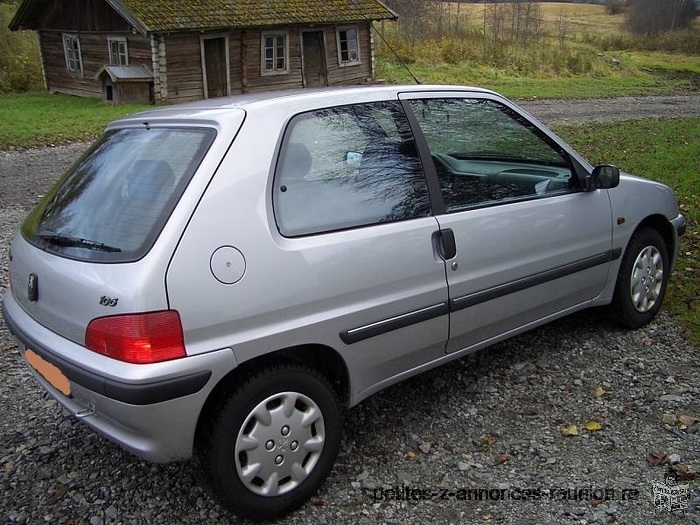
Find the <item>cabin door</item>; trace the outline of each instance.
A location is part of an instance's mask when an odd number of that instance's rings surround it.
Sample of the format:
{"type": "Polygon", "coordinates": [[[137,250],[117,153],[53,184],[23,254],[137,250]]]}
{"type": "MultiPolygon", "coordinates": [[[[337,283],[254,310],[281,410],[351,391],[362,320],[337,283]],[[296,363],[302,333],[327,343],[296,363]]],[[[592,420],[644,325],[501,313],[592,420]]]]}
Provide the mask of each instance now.
{"type": "Polygon", "coordinates": [[[229,94],[228,83],[228,64],[227,39],[224,37],[202,39],[202,52],[204,75],[204,90],[205,98],[213,98],[225,96],[229,94]]]}
{"type": "Polygon", "coordinates": [[[322,31],[302,32],[302,51],[303,55],[302,59],[305,87],[315,87],[328,85],[326,67],[324,39],[322,31]]]}

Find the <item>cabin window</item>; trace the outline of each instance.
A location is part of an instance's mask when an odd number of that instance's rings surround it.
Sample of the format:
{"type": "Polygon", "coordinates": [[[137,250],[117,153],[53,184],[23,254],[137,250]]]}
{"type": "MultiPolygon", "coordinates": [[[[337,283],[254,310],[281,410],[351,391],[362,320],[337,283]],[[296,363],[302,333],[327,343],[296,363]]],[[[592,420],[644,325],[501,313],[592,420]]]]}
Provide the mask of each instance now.
{"type": "Polygon", "coordinates": [[[81,50],[79,37],[77,35],[69,34],[64,34],[63,37],[64,51],[66,63],[66,67],[69,72],[81,74],[83,73],[83,68],[81,50]]]}
{"type": "Polygon", "coordinates": [[[358,27],[341,27],[336,30],[339,63],[341,66],[359,64],[360,62],[360,56],[358,40],[358,27]]]}
{"type": "Polygon", "coordinates": [[[128,65],[128,56],[127,41],[125,37],[108,37],[109,65],[128,65]]]}
{"type": "Polygon", "coordinates": [[[262,74],[276,74],[288,72],[288,35],[285,33],[263,33],[262,38],[262,74]]]}

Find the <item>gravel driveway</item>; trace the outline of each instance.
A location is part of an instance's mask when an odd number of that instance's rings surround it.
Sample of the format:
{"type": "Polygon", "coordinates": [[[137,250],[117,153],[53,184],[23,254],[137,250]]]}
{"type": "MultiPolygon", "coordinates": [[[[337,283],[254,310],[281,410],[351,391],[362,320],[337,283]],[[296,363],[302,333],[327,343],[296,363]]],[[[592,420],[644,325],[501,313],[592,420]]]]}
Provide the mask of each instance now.
{"type": "MultiPolygon", "coordinates": [[[[700,482],[692,479],[700,468],[700,368],[697,348],[692,347],[672,317],[662,313],[656,322],[638,331],[621,331],[607,321],[603,310],[574,315],[392,387],[344,413],[344,438],[336,467],[316,498],[281,523],[484,523],[531,524],[560,523],[700,523],[700,482]],[[653,505],[653,482],[664,483],[669,473],[679,476],[680,501],[688,508],[672,511],[653,505]],[[690,491],[684,496],[681,486],[690,483],[690,491]]],[[[47,398],[19,360],[14,341],[0,319],[0,473],[0,523],[100,524],[105,523],[217,524],[238,522],[199,489],[190,464],[152,465],[139,460],[84,427],[47,398]]],[[[87,145],[74,145],[0,154],[0,291],[7,285],[7,242],[35,201],[87,145]]],[[[631,98],[581,102],[527,101],[521,105],[547,123],[574,122],[586,117],[599,118],[700,115],[700,96],[631,98]]]]}

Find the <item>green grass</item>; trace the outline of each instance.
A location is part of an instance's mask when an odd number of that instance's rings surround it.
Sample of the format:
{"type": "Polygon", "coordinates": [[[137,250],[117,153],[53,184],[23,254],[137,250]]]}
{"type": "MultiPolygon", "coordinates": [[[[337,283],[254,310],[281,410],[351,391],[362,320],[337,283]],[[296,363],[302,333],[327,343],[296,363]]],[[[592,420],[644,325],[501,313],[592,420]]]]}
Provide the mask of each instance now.
{"type": "Polygon", "coordinates": [[[65,95],[33,94],[0,95],[0,150],[16,147],[29,147],[64,143],[92,139],[98,136],[109,121],[119,117],[153,107],[134,105],[113,106],[104,104],[100,99],[81,98],[65,95]]]}
{"type": "Polygon", "coordinates": [[[675,274],[670,281],[666,301],[666,308],[678,315],[696,345],[700,345],[700,143],[700,118],[682,119],[651,119],[618,123],[566,126],[557,126],[556,131],[566,140],[593,163],[611,162],[617,164],[624,170],[665,183],[673,188],[681,209],[688,223],[687,233],[682,240],[679,263],[675,274]]]}
{"type": "MultiPolygon", "coordinates": [[[[632,74],[620,74],[612,73],[599,77],[585,75],[544,77],[518,76],[500,69],[466,64],[450,64],[440,63],[435,65],[419,64],[411,64],[410,69],[422,84],[447,84],[476,86],[494,90],[510,98],[549,98],[568,99],[601,98],[642,95],[655,95],[685,93],[697,90],[697,84],[692,78],[681,74],[677,76],[660,73],[656,71],[639,71],[632,74]]],[[[409,73],[402,67],[392,62],[378,62],[378,76],[392,83],[415,83],[409,73]]]]}

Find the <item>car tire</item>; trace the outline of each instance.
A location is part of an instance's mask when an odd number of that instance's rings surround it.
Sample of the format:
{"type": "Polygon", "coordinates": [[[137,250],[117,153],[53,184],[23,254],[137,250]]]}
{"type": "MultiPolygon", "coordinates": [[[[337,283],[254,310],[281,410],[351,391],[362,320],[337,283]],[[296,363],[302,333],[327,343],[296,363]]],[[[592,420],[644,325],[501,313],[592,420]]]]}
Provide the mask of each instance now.
{"type": "Polygon", "coordinates": [[[315,370],[292,364],[281,364],[263,369],[234,387],[208,413],[208,417],[198,435],[195,454],[201,477],[225,507],[240,516],[256,520],[274,519],[296,509],[312,496],[329,474],[337,456],[340,439],[340,421],[339,406],[335,392],[327,379],[315,370]]]}
{"type": "Polygon", "coordinates": [[[661,307],[666,290],[670,269],[667,247],[658,231],[650,228],[644,228],[634,233],[629,243],[621,262],[612,303],[613,314],[619,324],[629,328],[638,328],[645,325],[653,320],[661,307]]]}

